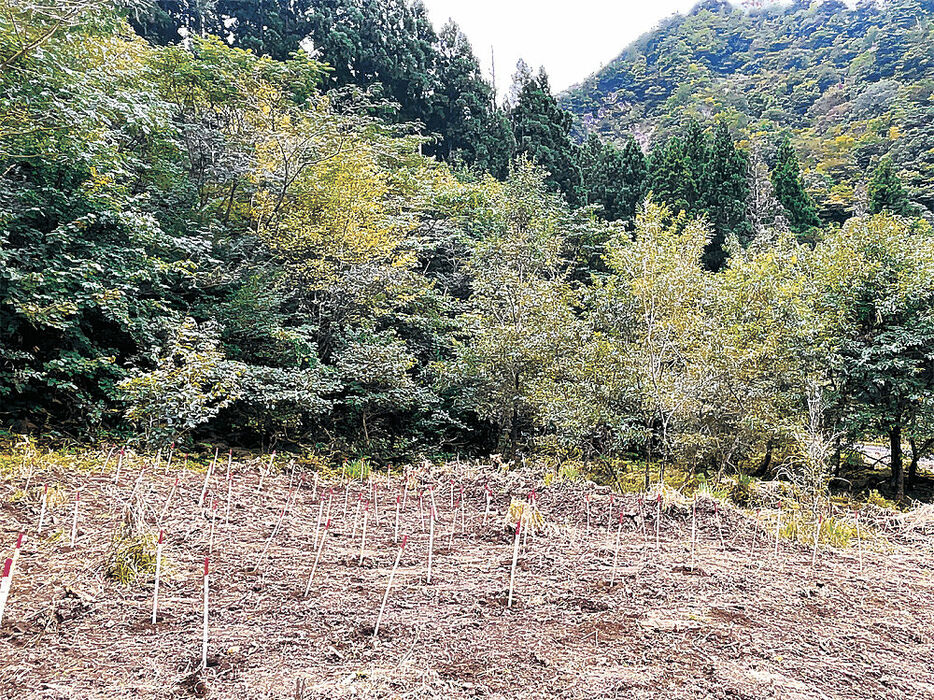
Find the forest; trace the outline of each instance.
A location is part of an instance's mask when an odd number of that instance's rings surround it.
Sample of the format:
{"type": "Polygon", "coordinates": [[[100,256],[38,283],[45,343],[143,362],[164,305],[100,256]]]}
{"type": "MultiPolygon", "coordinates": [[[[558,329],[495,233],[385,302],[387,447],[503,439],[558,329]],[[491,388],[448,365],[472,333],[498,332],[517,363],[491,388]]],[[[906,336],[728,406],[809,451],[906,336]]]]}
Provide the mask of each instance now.
{"type": "Polygon", "coordinates": [[[400,699],[916,700],[934,695],[934,185],[934,4],[929,0],[746,2],[705,1],[661,23],[580,84],[556,95],[546,71],[518,62],[509,91],[500,90],[455,22],[441,25],[418,0],[4,0],[0,25],[0,697],[20,700],[217,699],[320,700],[400,699]]]}
{"type": "Polygon", "coordinates": [[[381,461],[454,454],[544,455],[558,460],[613,461],[679,465],[702,473],[788,474],[807,488],[824,488],[861,443],[882,440],[892,451],[891,490],[900,499],[934,444],[934,256],[921,111],[929,104],[931,7],[909,0],[844,9],[831,2],[751,11],[709,1],[660,27],[575,91],[556,98],[544,73],[519,64],[510,94],[497,99],[466,38],[453,22],[435,33],[421,4],[320,2],[247,5],[258,17],[225,6],[116,5],[100,0],[16,0],[0,19],[3,108],[0,117],[0,410],[6,430],[84,439],[110,434],[155,447],[214,435],[240,445],[290,444],[381,461]],[[741,78],[745,103],[719,102],[741,78]],[[847,193],[845,206],[831,212],[829,193],[847,193]],[[912,99],[878,99],[889,88],[912,99]],[[842,106],[867,103],[872,116],[842,106]],[[820,112],[833,100],[841,117],[820,112]],[[607,106],[583,113],[604,94],[607,106]]]}

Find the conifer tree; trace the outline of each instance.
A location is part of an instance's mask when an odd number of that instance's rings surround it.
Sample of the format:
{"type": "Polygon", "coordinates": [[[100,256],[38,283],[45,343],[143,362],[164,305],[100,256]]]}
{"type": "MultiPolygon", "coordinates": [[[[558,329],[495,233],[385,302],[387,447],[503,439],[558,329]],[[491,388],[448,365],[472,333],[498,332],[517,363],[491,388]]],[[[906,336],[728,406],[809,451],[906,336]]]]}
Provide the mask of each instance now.
{"type": "Polygon", "coordinates": [[[876,214],[885,211],[900,215],[908,215],[911,209],[907,193],[896,172],[893,160],[887,156],[881,160],[875,169],[868,187],[869,203],[871,213],[876,214]]]}
{"type": "Polygon", "coordinates": [[[560,108],[552,93],[546,73],[542,70],[535,76],[520,67],[513,89],[515,96],[515,102],[511,110],[510,117],[518,154],[526,154],[549,172],[546,183],[551,189],[562,192],[571,206],[578,206],[581,198],[581,174],[575,145],[570,138],[572,119],[571,114],[560,108]]]}
{"type": "Polygon", "coordinates": [[[601,141],[597,135],[591,133],[580,152],[584,199],[582,203],[601,205],[600,216],[608,221],[623,220],[632,220],[644,192],[647,170],[646,160],[639,146],[632,137],[628,137],[622,149],[601,141]]]}
{"type": "Polygon", "coordinates": [[[749,185],[747,177],[748,161],[746,154],[737,149],[724,122],[718,122],[713,141],[703,168],[703,187],[702,196],[705,210],[713,230],[713,236],[705,250],[704,261],[707,269],[720,270],[725,260],[723,246],[728,236],[734,236],[742,243],[747,243],[752,235],[752,228],[747,216],[747,204],[749,196],[749,185]]]}
{"type": "Polygon", "coordinates": [[[790,228],[800,235],[806,233],[810,228],[820,226],[820,221],[815,210],[814,204],[810,197],[805,190],[801,177],[799,161],[788,137],[784,136],[777,151],[776,162],[771,178],[776,197],[786,211],[790,228]]]}
{"type": "Polygon", "coordinates": [[[674,135],[651,152],[649,160],[649,176],[650,188],[656,200],[664,203],[675,213],[684,212],[691,216],[694,212],[693,200],[692,170],[685,152],[684,142],[678,135],[674,135]]]}

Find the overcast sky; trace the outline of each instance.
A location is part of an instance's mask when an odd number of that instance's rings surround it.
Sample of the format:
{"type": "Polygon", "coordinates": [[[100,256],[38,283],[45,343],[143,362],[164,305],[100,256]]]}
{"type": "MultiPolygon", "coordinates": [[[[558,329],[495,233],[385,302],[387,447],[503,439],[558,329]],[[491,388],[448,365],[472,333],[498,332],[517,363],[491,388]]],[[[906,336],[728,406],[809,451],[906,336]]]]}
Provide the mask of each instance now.
{"type": "Polygon", "coordinates": [[[522,58],[534,69],[544,66],[551,80],[552,89],[557,92],[581,81],[618,55],[631,41],[652,28],[662,19],[675,13],[688,11],[699,0],[564,0],[559,3],[552,0],[423,0],[434,25],[439,29],[450,18],[454,19],[468,37],[488,77],[491,63],[491,46],[494,50],[498,94],[503,95],[508,88],[518,59],[522,58]]]}

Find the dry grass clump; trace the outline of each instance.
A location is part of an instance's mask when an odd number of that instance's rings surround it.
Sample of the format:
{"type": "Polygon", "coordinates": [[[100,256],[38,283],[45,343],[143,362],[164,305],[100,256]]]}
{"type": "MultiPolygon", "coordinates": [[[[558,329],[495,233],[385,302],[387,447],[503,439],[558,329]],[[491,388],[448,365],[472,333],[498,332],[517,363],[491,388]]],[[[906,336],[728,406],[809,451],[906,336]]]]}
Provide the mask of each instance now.
{"type": "Polygon", "coordinates": [[[123,507],[120,519],[110,544],[105,571],[108,577],[130,588],[155,573],[156,557],[156,537],[151,533],[146,525],[147,516],[152,517],[141,493],[134,490],[129,501],[123,507]]]}

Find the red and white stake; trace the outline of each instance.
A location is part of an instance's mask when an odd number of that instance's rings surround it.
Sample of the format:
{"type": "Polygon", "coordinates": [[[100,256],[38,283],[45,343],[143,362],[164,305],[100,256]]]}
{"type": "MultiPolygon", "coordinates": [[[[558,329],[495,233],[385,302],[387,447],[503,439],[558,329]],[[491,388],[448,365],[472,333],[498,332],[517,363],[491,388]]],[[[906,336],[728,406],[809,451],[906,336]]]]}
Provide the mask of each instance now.
{"type": "Polygon", "coordinates": [[[511,608],[513,599],[515,578],[519,550],[521,523],[521,519],[519,519],[516,524],[515,538],[514,543],[512,562],[507,603],[507,608],[511,608]]]}
{"type": "Polygon", "coordinates": [[[163,544],[163,532],[160,528],[157,545],[155,568],[155,580],[153,601],[152,624],[156,624],[157,619],[158,601],[161,573],[161,564],[163,544]]]}
{"type": "Polygon", "coordinates": [[[70,544],[71,548],[75,546],[77,531],[78,511],[79,509],[80,491],[75,491],[73,519],[71,531],[70,544]]]}
{"type": "Polygon", "coordinates": [[[387,586],[381,605],[374,629],[374,639],[378,638],[378,633],[394,578],[400,563],[401,557],[406,545],[407,540],[407,536],[405,536],[397,553],[397,556],[390,574],[387,586]]]}
{"type": "Polygon", "coordinates": [[[37,534],[41,535],[44,523],[45,516],[47,508],[48,494],[48,483],[43,484],[43,493],[40,510],[40,514],[38,523],[37,534]]]}
{"type": "Polygon", "coordinates": [[[312,569],[309,576],[304,594],[306,598],[309,593],[313,578],[317,569],[327,534],[331,525],[330,519],[329,518],[325,524],[317,550],[312,569]]]}
{"type": "Polygon", "coordinates": [[[815,533],[813,545],[812,563],[812,567],[816,567],[817,560],[818,548],[820,531],[822,526],[823,516],[819,514],[818,518],[817,525],[815,529],[815,533]]]}
{"type": "Polygon", "coordinates": [[[13,567],[13,558],[7,558],[4,563],[2,575],[0,579],[0,624],[2,624],[2,620],[12,583],[13,567]]]}
{"type": "Polygon", "coordinates": [[[433,555],[433,550],[435,526],[435,508],[432,506],[429,513],[429,520],[430,524],[429,533],[428,559],[427,574],[426,582],[430,584],[431,582],[431,578],[433,555]]]}
{"type": "Polygon", "coordinates": [[[209,634],[209,557],[205,557],[204,566],[204,571],[203,590],[204,594],[203,611],[203,632],[202,655],[202,672],[206,671],[209,634]]]}
{"type": "Polygon", "coordinates": [[[206,473],[201,493],[199,497],[198,506],[200,510],[204,505],[207,493],[209,482],[217,462],[219,448],[216,448],[214,457],[212,463],[206,473]]]}
{"type": "Polygon", "coordinates": [[[17,562],[21,552],[21,549],[24,537],[24,532],[20,531],[18,534],[17,541],[12,558],[12,562],[11,575],[12,577],[12,572],[15,572],[17,562]]]}

